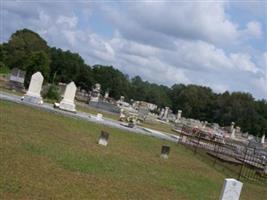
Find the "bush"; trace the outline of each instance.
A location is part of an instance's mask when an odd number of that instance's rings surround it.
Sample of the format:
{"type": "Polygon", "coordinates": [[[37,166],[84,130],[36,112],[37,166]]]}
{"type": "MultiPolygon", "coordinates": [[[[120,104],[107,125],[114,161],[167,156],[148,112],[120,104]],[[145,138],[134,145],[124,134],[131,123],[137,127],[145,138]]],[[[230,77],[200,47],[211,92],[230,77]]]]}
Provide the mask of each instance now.
{"type": "Polygon", "coordinates": [[[11,71],[10,70],[3,62],[0,62],[0,74],[7,74],[11,71]]]}
{"type": "Polygon", "coordinates": [[[47,91],[46,95],[45,93],[45,98],[53,100],[55,100],[59,101],[60,99],[60,95],[58,87],[56,85],[52,84],[47,91]]]}

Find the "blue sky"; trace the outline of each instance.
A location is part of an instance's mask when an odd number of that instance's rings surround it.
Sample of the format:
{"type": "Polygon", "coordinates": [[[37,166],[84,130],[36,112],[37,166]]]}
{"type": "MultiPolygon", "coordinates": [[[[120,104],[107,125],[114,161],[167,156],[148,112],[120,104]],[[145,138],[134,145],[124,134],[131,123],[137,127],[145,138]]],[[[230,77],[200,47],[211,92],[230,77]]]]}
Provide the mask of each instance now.
{"type": "Polygon", "coordinates": [[[143,79],[153,82],[170,86],[175,83],[209,85],[215,92],[236,91],[250,92],[258,99],[263,98],[267,99],[267,13],[267,1],[124,1],[47,1],[19,0],[15,1],[9,0],[2,0],[0,9],[1,29],[0,42],[6,42],[12,33],[19,29],[28,28],[39,33],[47,41],[49,45],[79,53],[89,65],[100,64],[112,65],[131,76],[140,75],[143,79]]]}

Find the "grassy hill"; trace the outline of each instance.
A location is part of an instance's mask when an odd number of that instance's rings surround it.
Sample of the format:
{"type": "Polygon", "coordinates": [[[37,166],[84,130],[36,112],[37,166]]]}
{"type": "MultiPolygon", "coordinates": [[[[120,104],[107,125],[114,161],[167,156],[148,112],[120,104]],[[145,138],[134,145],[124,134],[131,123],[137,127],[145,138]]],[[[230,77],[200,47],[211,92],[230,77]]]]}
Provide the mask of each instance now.
{"type": "MultiPolygon", "coordinates": [[[[225,176],[194,156],[192,152],[179,145],[174,144],[161,140],[87,122],[61,116],[22,105],[1,101],[0,103],[0,199],[154,199],[214,200],[219,198],[220,192],[225,176]],[[110,140],[107,147],[96,145],[101,129],[110,132],[110,140]],[[168,160],[163,160],[159,158],[160,149],[162,144],[169,144],[171,148],[171,153],[168,160]]],[[[243,188],[241,200],[261,200],[267,197],[267,188],[246,183],[243,188]]]]}

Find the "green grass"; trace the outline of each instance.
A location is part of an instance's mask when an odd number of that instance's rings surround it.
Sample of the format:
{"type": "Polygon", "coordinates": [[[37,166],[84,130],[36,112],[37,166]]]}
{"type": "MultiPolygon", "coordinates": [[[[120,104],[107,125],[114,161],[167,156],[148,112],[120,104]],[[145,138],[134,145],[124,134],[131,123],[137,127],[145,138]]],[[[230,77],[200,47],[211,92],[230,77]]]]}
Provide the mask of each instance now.
{"type": "MultiPolygon", "coordinates": [[[[29,107],[0,100],[0,199],[160,199],[211,200],[218,199],[225,175],[219,172],[211,166],[198,158],[189,150],[184,147],[153,138],[74,119],[61,116],[29,107]],[[110,132],[110,140],[107,147],[96,145],[101,129],[110,132]],[[162,144],[169,144],[171,148],[171,153],[168,160],[163,160],[159,158],[160,149],[162,144]]],[[[266,197],[267,189],[261,186],[244,183],[241,200],[261,200],[266,197]]]]}

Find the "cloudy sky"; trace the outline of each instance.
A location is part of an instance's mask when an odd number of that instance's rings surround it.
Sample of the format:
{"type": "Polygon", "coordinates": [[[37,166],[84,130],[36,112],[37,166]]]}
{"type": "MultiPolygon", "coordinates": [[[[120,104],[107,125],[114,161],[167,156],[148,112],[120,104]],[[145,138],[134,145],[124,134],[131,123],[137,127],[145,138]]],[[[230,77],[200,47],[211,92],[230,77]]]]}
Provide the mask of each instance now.
{"type": "Polygon", "coordinates": [[[49,45],[79,53],[89,65],[98,64],[112,65],[131,76],[139,75],[146,80],[170,86],[175,83],[194,84],[209,86],[216,92],[222,92],[226,90],[250,92],[257,98],[267,98],[267,1],[261,1],[161,1],[157,0],[151,1],[90,1],[48,0],[0,0],[0,42],[6,42],[12,33],[19,29],[28,28],[39,33],[47,41],[49,45]]]}

